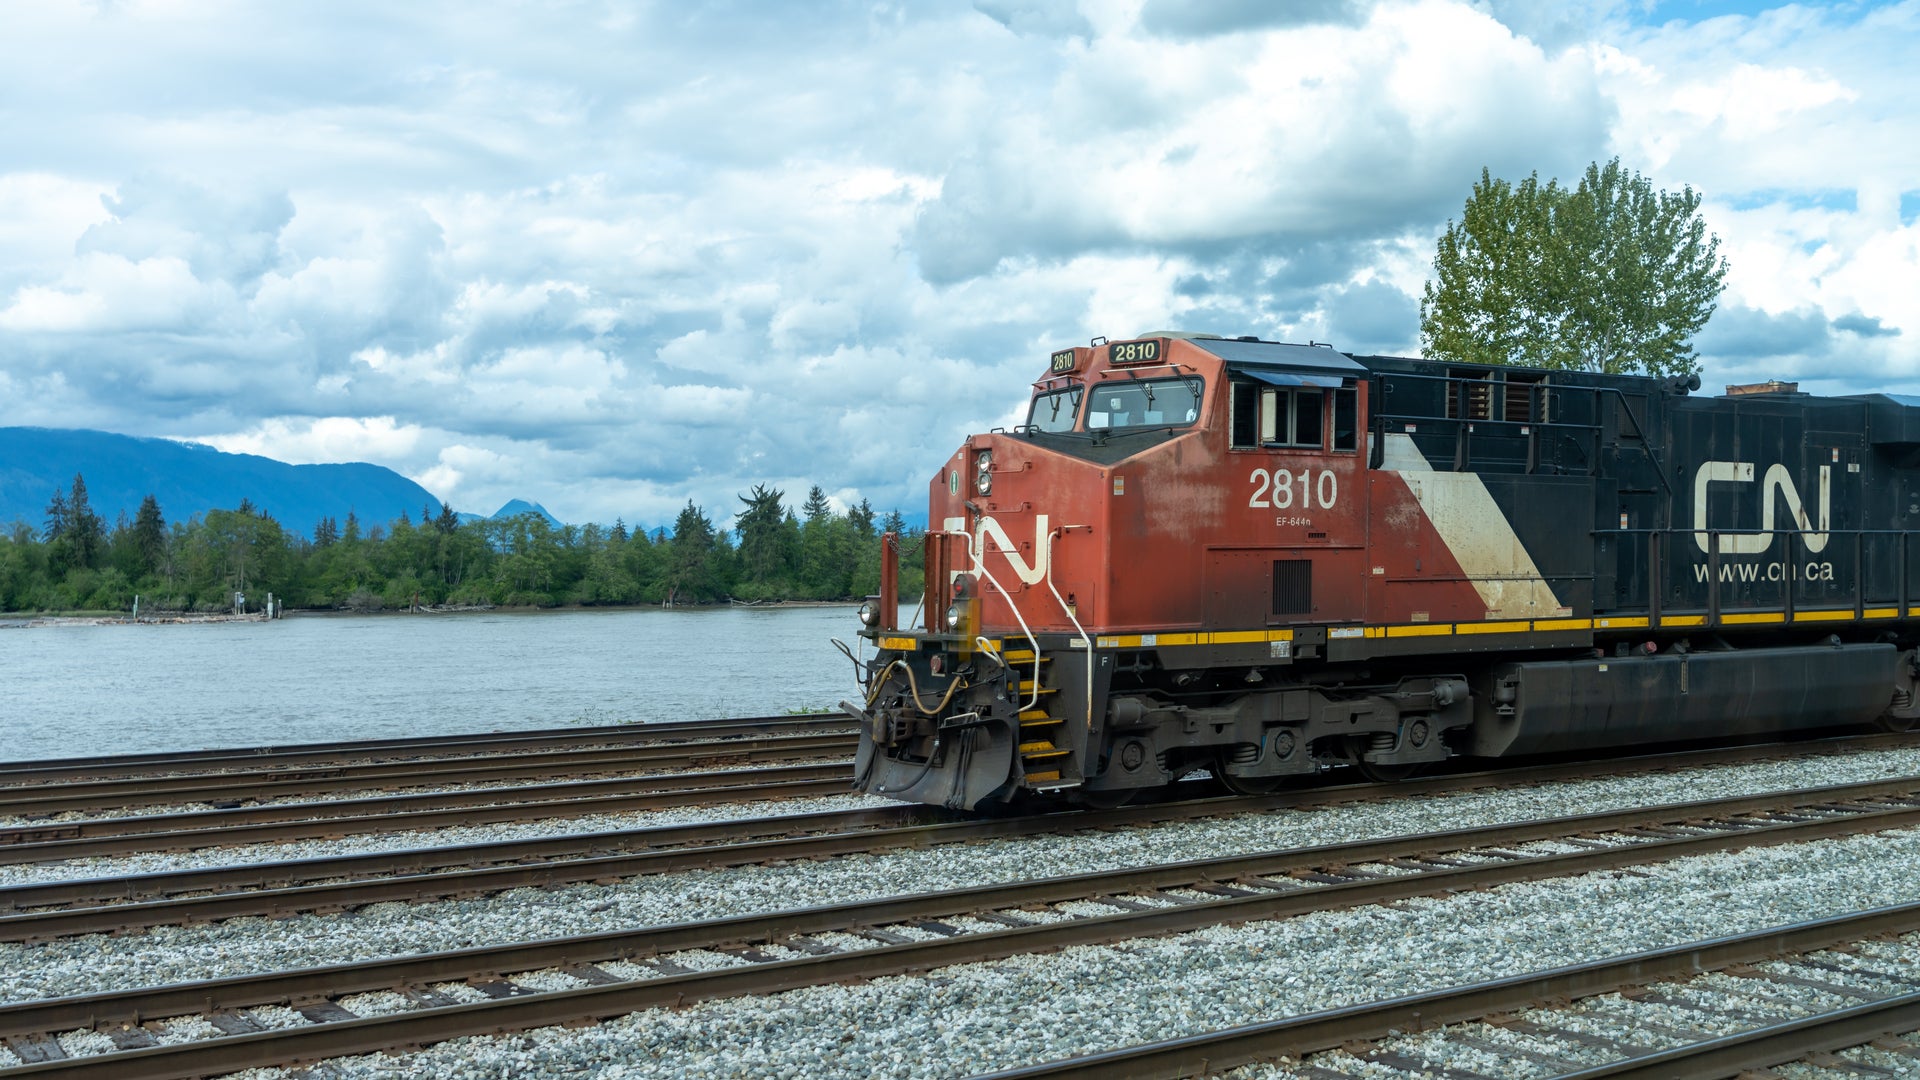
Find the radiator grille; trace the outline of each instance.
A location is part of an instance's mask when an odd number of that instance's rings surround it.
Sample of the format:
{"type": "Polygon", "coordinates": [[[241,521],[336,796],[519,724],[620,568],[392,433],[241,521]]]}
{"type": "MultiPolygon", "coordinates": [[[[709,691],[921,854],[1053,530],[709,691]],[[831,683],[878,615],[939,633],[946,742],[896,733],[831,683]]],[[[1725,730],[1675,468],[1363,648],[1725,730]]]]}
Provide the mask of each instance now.
{"type": "Polygon", "coordinates": [[[1272,612],[1276,615],[1291,615],[1310,614],[1313,608],[1311,590],[1311,560],[1275,560],[1272,567],[1272,612]]]}

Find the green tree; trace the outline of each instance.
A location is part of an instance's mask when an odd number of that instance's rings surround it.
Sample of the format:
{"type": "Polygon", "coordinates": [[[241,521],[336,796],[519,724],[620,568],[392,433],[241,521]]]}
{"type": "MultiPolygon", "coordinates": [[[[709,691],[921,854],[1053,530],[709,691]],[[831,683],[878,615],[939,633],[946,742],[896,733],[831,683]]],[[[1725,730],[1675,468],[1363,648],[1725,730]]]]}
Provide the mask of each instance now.
{"type": "Polygon", "coordinates": [[[71,517],[66,492],[56,489],[45,511],[46,515],[42,535],[44,542],[50,545],[62,540],[67,534],[71,517]]]}
{"type": "Polygon", "coordinates": [[[850,567],[843,566],[839,558],[841,545],[837,536],[836,522],[825,494],[818,485],[813,485],[802,508],[804,520],[800,528],[800,577],[802,586],[808,596],[816,600],[846,595],[850,567]]]}
{"type": "Polygon", "coordinates": [[[666,599],[669,603],[696,602],[713,599],[718,595],[714,562],[717,547],[713,524],[691,500],[678,516],[667,555],[665,571],[666,599]]]}
{"type": "Polygon", "coordinates": [[[739,538],[738,551],[743,585],[751,599],[773,598],[791,590],[791,568],[784,526],[787,515],[782,505],[783,491],[756,484],[750,494],[737,496],[746,506],[737,519],[736,528],[739,538]]]}
{"type": "Polygon", "coordinates": [[[66,494],[56,491],[47,508],[46,534],[52,571],[57,575],[71,569],[87,569],[99,566],[105,553],[106,539],[104,520],[92,510],[83,476],[77,472],[71,488],[66,494]]]}
{"type": "Polygon", "coordinates": [[[104,549],[105,524],[101,516],[92,510],[83,476],[77,473],[69,496],[70,530],[76,559],[80,566],[93,567],[98,565],[104,549]]]}
{"type": "Polygon", "coordinates": [[[1617,157],[1604,165],[1592,164],[1572,191],[1533,175],[1516,185],[1482,172],[1458,222],[1450,221],[1435,250],[1435,277],[1425,285],[1421,307],[1422,341],[1429,359],[1675,376],[1698,370],[1691,339],[1708,320],[1723,289],[1727,265],[1698,211],[1702,197],[1688,186],[1679,192],[1657,191],[1646,177],[1623,169],[1617,157]]]}
{"type": "Polygon", "coordinates": [[[138,558],[140,576],[152,575],[161,564],[168,538],[167,528],[156,497],[149,493],[140,504],[132,528],[132,539],[138,558]]]}

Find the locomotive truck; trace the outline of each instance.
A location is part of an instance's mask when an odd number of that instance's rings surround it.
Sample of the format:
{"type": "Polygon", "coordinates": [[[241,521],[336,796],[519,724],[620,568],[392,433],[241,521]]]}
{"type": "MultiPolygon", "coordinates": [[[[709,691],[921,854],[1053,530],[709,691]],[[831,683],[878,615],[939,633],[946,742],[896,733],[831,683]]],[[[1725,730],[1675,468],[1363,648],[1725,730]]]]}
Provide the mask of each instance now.
{"type": "Polygon", "coordinates": [[[913,627],[898,624],[898,537],[885,537],[881,593],[862,606],[864,700],[842,704],[861,724],[857,785],[901,799],[968,809],[1040,795],[1111,806],[1205,768],[1235,793],[1267,793],[1296,776],[1343,764],[1385,779],[1458,755],[1490,758],[1878,722],[1897,731],[1915,726],[1920,541],[1920,398],[1878,394],[1818,398],[1775,383],[1724,396],[1698,396],[1699,377],[1660,378],[1342,354],[1329,347],[1165,332],[1055,351],[1033,390],[1025,424],[969,437],[931,480],[924,595],[913,627]]]}

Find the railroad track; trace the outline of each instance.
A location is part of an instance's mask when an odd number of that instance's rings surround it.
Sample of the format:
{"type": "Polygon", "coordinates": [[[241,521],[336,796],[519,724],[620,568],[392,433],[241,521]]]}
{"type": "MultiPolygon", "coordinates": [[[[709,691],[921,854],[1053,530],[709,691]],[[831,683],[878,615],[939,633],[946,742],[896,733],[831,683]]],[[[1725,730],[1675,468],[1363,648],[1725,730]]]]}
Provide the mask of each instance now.
{"type": "Polygon", "coordinates": [[[538,819],[549,820],[719,804],[849,793],[852,771],[846,759],[823,764],[645,776],[298,803],[281,803],[237,809],[63,821],[0,829],[0,865],[10,865],[358,835],[407,832],[538,819]]]}
{"type": "Polygon", "coordinates": [[[754,717],[707,721],[611,725],[465,735],[405,738],[145,754],[34,760],[0,763],[0,789],[28,785],[184,775],[222,775],[233,772],[349,767],[353,765],[491,756],[504,757],[593,748],[611,749],[704,740],[712,741],[770,735],[853,734],[853,721],[840,715],[754,717]]]}
{"type": "MultiPolygon", "coordinates": [[[[1594,872],[1761,846],[1791,844],[1920,826],[1920,777],[1912,776],[1803,791],[1777,792],[1012,883],[637,930],[0,1006],[0,1037],[24,1064],[0,1076],[180,1077],[434,1043],[455,1037],[584,1022],[650,1008],[913,972],[1026,954],[1594,872]],[[70,1059],[55,1035],[82,1031],[106,1037],[117,1050],[70,1059]],[[224,1036],[161,1045],[166,1017],[203,1017],[200,1030],[224,1036]],[[361,995],[389,990],[391,1003],[376,1016],[355,1013],[361,995]]],[[[1350,1043],[1356,1030],[1406,1031],[1406,998],[1354,1026],[1317,1028],[1302,1050],[1260,1051],[1236,1060],[1187,1039],[1160,1052],[1204,1068],[1350,1043]]],[[[1473,1004],[1480,1016],[1539,998],[1541,984],[1502,980],[1503,1004],[1473,1004]]],[[[1120,1063],[1098,1076],[1189,1075],[1120,1063]]],[[[1920,904],[1903,910],[1900,933],[1920,929],[1920,904]]],[[[1107,1067],[1105,1056],[1045,1068],[1107,1067]]]]}
{"type": "Polygon", "coordinates": [[[0,941],[29,941],[257,915],[270,916],[349,909],[374,903],[482,896],[514,888],[610,881],[628,877],[1040,834],[1059,835],[1282,809],[1439,794],[1680,768],[1733,760],[1911,745],[1912,737],[1883,735],[1800,744],[1689,751],[1622,759],[1459,774],[1396,783],[1337,784],[1252,798],[1204,798],[1102,811],[1071,811],[1016,818],[973,819],[915,804],[291,860],[247,863],[89,879],[53,880],[0,887],[0,941]]]}
{"type": "MultiPolygon", "coordinates": [[[[391,791],[425,787],[500,785],[533,779],[670,771],[740,764],[828,760],[850,761],[856,744],[855,736],[829,733],[771,736],[617,749],[530,755],[513,758],[469,758],[440,761],[425,766],[411,761],[348,768],[286,772],[240,772],[218,775],[54,783],[0,790],[0,816],[25,820],[6,832],[38,827],[35,819],[113,811],[158,804],[200,803],[227,809],[306,796],[370,790],[391,791]]],[[[49,822],[52,827],[72,823],[70,818],[49,822]]]]}
{"type": "Polygon", "coordinates": [[[1457,1062],[1464,1055],[1545,1066],[1557,1080],[1706,1080],[1796,1063],[1836,1075],[1897,1077],[1920,1074],[1920,905],[1911,903],[1533,973],[989,1074],[979,1080],[1139,1080],[1214,1075],[1246,1064],[1276,1062],[1268,1075],[1348,1080],[1368,1075],[1369,1066],[1464,1080],[1487,1076],[1457,1062]],[[1572,1025],[1565,1007],[1539,1008],[1540,1001],[1589,1002],[1607,998],[1572,1025]],[[1796,1000],[1820,997],[1844,1003],[1807,1014],[1796,1000]],[[1905,935],[1862,958],[1861,945],[1896,935],[1905,935]],[[1597,1019],[1615,1034],[1581,1030],[1597,1019]]]}

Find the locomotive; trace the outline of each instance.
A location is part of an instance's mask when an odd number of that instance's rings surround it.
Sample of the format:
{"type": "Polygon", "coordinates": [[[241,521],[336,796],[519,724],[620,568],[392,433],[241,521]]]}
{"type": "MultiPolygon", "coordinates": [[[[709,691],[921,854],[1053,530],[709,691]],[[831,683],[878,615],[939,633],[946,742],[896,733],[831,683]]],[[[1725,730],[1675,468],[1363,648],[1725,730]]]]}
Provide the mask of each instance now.
{"type": "Polygon", "coordinates": [[[1916,643],[1920,643],[1920,398],[1878,394],[1818,398],[1777,383],[1700,397],[1698,376],[1660,378],[1342,354],[1329,346],[1165,332],[1053,351],[1021,425],[969,437],[931,480],[924,594],[914,626],[899,626],[898,537],[885,536],[881,592],[862,606],[864,700],[842,704],[861,724],[857,786],[900,799],[968,809],[1040,796],[1114,806],[1204,768],[1233,792],[1256,794],[1337,764],[1385,779],[1458,755],[1488,758],[1872,723],[1903,731],[1918,723],[1916,643]]]}

